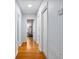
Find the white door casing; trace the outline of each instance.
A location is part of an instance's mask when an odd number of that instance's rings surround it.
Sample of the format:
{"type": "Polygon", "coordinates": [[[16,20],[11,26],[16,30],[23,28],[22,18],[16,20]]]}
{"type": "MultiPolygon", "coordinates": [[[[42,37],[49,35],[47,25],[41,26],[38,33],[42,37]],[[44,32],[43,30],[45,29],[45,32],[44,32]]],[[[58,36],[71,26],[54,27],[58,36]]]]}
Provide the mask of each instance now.
{"type": "Polygon", "coordinates": [[[45,54],[47,57],[47,40],[48,42],[47,37],[47,8],[46,6],[42,12],[42,29],[41,27],[42,31],[42,50],[45,54]]]}

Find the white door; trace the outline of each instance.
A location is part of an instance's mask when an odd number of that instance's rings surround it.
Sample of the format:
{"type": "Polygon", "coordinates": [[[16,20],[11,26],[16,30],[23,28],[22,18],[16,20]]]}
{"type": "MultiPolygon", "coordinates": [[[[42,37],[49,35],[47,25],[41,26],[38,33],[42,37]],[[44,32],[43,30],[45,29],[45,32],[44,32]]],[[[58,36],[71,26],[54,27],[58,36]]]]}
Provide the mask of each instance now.
{"type": "Polygon", "coordinates": [[[45,9],[42,14],[42,49],[46,56],[47,56],[47,9],[45,9]]]}

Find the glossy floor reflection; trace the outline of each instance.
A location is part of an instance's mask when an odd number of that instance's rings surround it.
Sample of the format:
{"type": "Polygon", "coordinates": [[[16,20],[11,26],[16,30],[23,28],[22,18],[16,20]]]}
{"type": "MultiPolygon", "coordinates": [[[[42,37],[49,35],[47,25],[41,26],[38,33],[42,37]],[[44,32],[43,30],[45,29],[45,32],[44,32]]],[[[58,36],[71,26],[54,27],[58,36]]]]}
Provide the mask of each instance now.
{"type": "Polygon", "coordinates": [[[18,49],[18,53],[16,57],[16,59],[46,59],[46,58],[43,52],[40,51],[39,48],[38,44],[34,41],[32,37],[28,37],[27,41],[22,43],[22,44],[18,49]]]}

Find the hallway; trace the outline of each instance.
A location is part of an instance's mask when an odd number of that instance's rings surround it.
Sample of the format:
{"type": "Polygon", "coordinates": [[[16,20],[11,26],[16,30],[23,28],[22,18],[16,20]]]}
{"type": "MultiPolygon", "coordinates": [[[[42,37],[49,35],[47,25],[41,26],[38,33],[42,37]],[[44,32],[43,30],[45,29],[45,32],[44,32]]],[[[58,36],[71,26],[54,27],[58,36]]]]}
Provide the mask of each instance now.
{"type": "Polygon", "coordinates": [[[18,49],[18,53],[16,57],[16,59],[46,59],[46,58],[43,52],[39,50],[39,49],[38,45],[39,46],[35,41],[34,42],[32,37],[28,37],[27,41],[22,43],[22,44],[18,49]]]}
{"type": "Polygon", "coordinates": [[[15,47],[16,45],[15,50],[15,55],[16,57],[14,58],[19,59],[63,59],[63,4],[62,0],[15,0],[15,4],[16,8],[15,12],[17,13],[15,13],[16,25],[15,23],[16,29],[16,36],[15,43],[16,41],[15,47]]]}

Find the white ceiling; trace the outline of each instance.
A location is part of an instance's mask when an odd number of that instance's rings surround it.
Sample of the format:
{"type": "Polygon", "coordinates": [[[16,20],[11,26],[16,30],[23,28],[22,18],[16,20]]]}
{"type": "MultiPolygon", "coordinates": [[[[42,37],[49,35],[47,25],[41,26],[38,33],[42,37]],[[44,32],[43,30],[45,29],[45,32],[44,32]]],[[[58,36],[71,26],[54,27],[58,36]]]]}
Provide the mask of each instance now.
{"type": "Polygon", "coordinates": [[[23,14],[36,14],[39,8],[41,3],[42,3],[42,0],[16,0],[19,6],[20,7],[23,14]],[[28,4],[32,4],[33,5],[32,8],[28,8],[28,4]]]}

